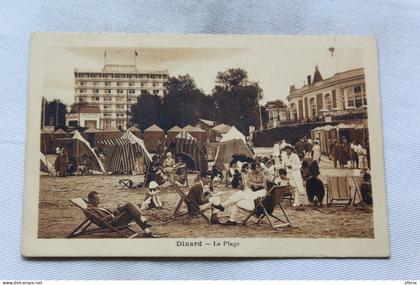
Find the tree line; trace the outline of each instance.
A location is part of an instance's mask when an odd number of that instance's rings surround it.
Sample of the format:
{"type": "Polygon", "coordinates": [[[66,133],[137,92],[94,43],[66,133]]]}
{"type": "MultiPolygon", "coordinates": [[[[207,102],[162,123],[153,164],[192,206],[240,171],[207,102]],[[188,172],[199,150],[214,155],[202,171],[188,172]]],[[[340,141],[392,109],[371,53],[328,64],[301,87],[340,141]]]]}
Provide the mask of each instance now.
{"type": "Polygon", "coordinates": [[[225,71],[217,73],[215,84],[211,95],[206,95],[202,90],[198,88],[193,78],[189,75],[180,75],[176,77],[169,77],[166,83],[166,93],[162,98],[157,95],[148,94],[144,94],[138,97],[138,102],[132,106],[131,113],[131,123],[138,125],[140,129],[145,129],[151,125],[155,124],[166,130],[176,125],[180,127],[183,127],[189,124],[194,124],[200,119],[205,119],[214,121],[218,124],[222,123],[230,125],[235,125],[242,133],[248,134],[250,125],[260,128],[260,113],[263,126],[268,122],[268,116],[265,107],[259,105],[259,100],[263,98],[263,92],[257,83],[249,80],[247,71],[239,68],[232,68],[225,71]]]}

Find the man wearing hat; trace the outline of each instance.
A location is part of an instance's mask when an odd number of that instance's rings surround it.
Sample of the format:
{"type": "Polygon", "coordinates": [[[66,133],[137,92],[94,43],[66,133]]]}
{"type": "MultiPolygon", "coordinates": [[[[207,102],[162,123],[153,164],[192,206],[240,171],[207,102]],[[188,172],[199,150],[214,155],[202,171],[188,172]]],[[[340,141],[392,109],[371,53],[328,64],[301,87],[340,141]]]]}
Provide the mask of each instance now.
{"type": "Polygon", "coordinates": [[[159,184],[155,181],[151,181],[149,184],[147,193],[146,194],[145,199],[141,205],[141,210],[156,208],[160,208],[162,207],[162,203],[159,196],[160,191],[158,188],[159,184]]]}

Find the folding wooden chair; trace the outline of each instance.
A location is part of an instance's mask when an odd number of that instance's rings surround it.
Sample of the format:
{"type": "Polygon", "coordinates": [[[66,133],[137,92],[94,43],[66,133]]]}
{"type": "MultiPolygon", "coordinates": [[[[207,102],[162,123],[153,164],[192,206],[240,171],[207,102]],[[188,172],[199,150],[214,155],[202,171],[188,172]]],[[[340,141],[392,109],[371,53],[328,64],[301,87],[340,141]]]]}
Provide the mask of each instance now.
{"type": "Polygon", "coordinates": [[[361,186],[363,182],[363,178],[359,176],[351,176],[347,178],[352,181],[355,187],[354,191],[353,200],[353,206],[360,205],[362,208],[366,205],[364,205],[361,193],[361,186]],[[359,203],[356,202],[359,201],[359,203]],[[358,201],[357,199],[358,197],[358,201]]]}
{"type": "Polygon", "coordinates": [[[122,189],[126,188],[133,189],[133,181],[131,179],[127,178],[119,180],[119,184],[122,185],[122,189]]]}
{"type": "Polygon", "coordinates": [[[349,206],[352,201],[351,193],[347,177],[343,176],[327,176],[327,206],[349,206]]]}
{"type": "Polygon", "coordinates": [[[88,206],[84,199],[79,197],[70,200],[70,202],[78,208],[83,211],[83,212],[87,218],[74,230],[68,235],[68,238],[73,238],[85,235],[93,234],[98,233],[110,233],[114,232],[125,238],[134,238],[139,234],[130,227],[135,224],[133,223],[121,226],[114,226],[104,220],[93,212],[89,210],[88,206]],[[95,224],[95,220],[102,223],[107,227],[100,227],[95,224]],[[131,235],[128,235],[122,231],[126,230],[130,231],[131,235]],[[90,229],[89,228],[92,224],[96,227],[90,229]]]}
{"type": "Polygon", "coordinates": [[[242,225],[246,225],[251,216],[255,216],[258,220],[257,223],[259,223],[265,216],[273,229],[275,229],[282,227],[291,226],[291,223],[287,214],[284,209],[282,203],[284,196],[285,192],[289,186],[273,186],[267,193],[265,196],[257,200],[256,206],[253,212],[250,213],[247,217],[242,223],[242,225]],[[285,220],[282,219],[274,215],[274,211],[277,205],[279,206],[285,220]],[[257,211],[262,209],[263,213],[257,216],[257,211]]]}
{"type": "Polygon", "coordinates": [[[189,199],[186,194],[182,191],[178,185],[172,181],[171,182],[179,196],[180,196],[180,199],[177,205],[173,214],[173,220],[174,220],[178,217],[179,217],[184,215],[188,213],[179,213],[181,208],[183,204],[187,205],[189,204],[196,208],[200,215],[206,222],[210,223],[210,222],[209,218],[203,213],[203,211],[198,210],[200,209],[199,205],[189,199]]]}

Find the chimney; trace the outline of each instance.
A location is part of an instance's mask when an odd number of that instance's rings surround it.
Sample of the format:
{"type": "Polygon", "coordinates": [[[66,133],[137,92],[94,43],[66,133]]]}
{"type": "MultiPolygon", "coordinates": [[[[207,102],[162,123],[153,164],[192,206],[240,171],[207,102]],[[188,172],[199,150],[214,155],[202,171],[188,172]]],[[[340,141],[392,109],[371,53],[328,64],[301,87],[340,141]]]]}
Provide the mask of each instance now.
{"type": "Polygon", "coordinates": [[[311,75],[308,75],[307,78],[308,85],[311,85],[311,75]]]}

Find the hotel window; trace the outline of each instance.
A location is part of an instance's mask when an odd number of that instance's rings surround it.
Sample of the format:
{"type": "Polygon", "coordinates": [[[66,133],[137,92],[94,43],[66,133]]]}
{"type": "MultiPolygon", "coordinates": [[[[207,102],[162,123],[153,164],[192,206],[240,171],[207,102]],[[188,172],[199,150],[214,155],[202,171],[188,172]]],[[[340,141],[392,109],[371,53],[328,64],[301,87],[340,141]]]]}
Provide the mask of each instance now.
{"type": "Polygon", "coordinates": [[[97,82],[93,82],[93,85],[97,85],[97,82]]]}
{"type": "Polygon", "coordinates": [[[129,85],[130,86],[134,86],[134,83],[130,82],[129,85]]]}
{"type": "Polygon", "coordinates": [[[131,94],[135,94],[135,90],[129,90],[128,93],[131,94]]]}
{"type": "Polygon", "coordinates": [[[118,94],[122,94],[123,92],[123,90],[119,89],[117,91],[118,94]]]}
{"type": "Polygon", "coordinates": [[[105,92],[106,94],[110,94],[111,92],[111,90],[110,89],[106,89],[105,92]]]}
{"type": "Polygon", "coordinates": [[[354,92],[352,93],[348,93],[347,98],[347,106],[351,108],[353,107],[357,108],[368,105],[367,104],[367,100],[365,92],[362,92],[362,86],[360,85],[358,85],[353,87],[353,90],[352,89],[348,89],[353,91],[354,92]]]}
{"type": "Polygon", "coordinates": [[[141,83],[141,87],[144,87],[144,83],[141,83]]]}
{"type": "Polygon", "coordinates": [[[156,77],[153,75],[151,75],[150,78],[153,79],[156,77]]]}
{"type": "Polygon", "coordinates": [[[101,99],[98,97],[94,97],[96,101],[99,101],[101,99]]]}
{"type": "Polygon", "coordinates": [[[82,89],[81,88],[80,93],[84,93],[84,90],[82,89]]]}
{"type": "Polygon", "coordinates": [[[159,93],[159,90],[153,90],[153,94],[156,95],[160,94],[159,93]]]}
{"type": "Polygon", "coordinates": [[[119,82],[117,82],[117,86],[121,86],[121,83],[119,82]]]}
{"type": "Polygon", "coordinates": [[[142,91],[141,89],[141,94],[147,94],[148,93],[147,90],[143,89],[142,91]]]}
{"type": "Polygon", "coordinates": [[[155,87],[156,85],[156,83],[153,83],[152,86],[155,87]]]}
{"type": "Polygon", "coordinates": [[[109,86],[110,84],[110,82],[105,82],[105,86],[109,86]]]}
{"type": "Polygon", "coordinates": [[[330,110],[332,110],[333,106],[333,104],[332,99],[330,94],[326,94],[324,98],[325,105],[325,109],[330,110]]]}
{"type": "Polygon", "coordinates": [[[95,93],[99,93],[99,89],[95,89],[94,92],[95,93]]]}
{"type": "Polygon", "coordinates": [[[109,107],[105,105],[105,106],[102,107],[105,109],[107,109],[109,107]]]}
{"type": "Polygon", "coordinates": [[[80,82],[80,85],[84,85],[84,82],[80,82]]]}

